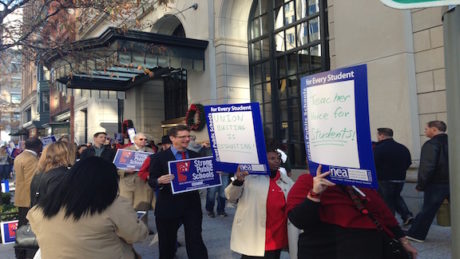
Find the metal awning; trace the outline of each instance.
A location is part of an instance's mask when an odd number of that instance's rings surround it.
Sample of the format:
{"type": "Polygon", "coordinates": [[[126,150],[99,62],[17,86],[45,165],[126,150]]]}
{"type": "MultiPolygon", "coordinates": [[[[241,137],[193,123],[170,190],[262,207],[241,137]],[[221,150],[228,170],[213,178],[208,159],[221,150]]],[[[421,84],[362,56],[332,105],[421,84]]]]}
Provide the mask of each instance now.
{"type": "Polygon", "coordinates": [[[162,76],[187,70],[203,71],[205,67],[205,51],[208,45],[207,41],[130,30],[126,31],[116,28],[110,27],[98,37],[74,42],[65,50],[54,51],[44,55],[43,59],[45,64],[51,71],[51,81],[65,84],[67,88],[73,88],[97,90],[104,90],[123,91],[153,78],[158,78],[162,76]]]}

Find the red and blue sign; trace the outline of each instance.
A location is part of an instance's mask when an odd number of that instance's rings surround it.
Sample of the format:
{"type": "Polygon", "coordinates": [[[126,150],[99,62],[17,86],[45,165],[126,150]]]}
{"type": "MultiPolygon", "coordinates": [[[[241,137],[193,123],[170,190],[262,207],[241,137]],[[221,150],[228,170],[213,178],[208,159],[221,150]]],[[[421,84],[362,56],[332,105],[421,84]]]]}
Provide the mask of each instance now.
{"type": "Polygon", "coordinates": [[[4,244],[11,243],[15,242],[16,232],[18,225],[18,220],[14,220],[14,221],[1,222],[0,225],[1,225],[2,239],[2,243],[4,244]]]}
{"type": "Polygon", "coordinates": [[[192,159],[177,160],[168,162],[169,172],[175,176],[171,184],[173,194],[191,191],[221,185],[221,177],[219,173],[216,173],[214,164],[213,157],[209,156],[209,157],[196,158],[192,159]]]}
{"type": "Polygon", "coordinates": [[[123,170],[128,170],[139,171],[147,157],[153,153],[147,152],[137,151],[125,149],[118,149],[114,159],[113,162],[118,169],[123,170]]]}

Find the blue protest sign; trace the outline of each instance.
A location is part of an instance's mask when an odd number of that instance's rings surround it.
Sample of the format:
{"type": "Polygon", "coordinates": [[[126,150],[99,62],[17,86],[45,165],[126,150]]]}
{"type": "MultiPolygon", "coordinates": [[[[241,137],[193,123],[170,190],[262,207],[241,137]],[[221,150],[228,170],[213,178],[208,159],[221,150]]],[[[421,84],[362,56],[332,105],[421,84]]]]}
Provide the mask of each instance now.
{"type": "Polygon", "coordinates": [[[123,149],[118,149],[114,159],[113,162],[118,169],[123,170],[130,170],[139,171],[143,163],[148,156],[152,154],[153,153],[138,151],[123,149]]]}
{"type": "Polygon", "coordinates": [[[252,174],[268,174],[268,164],[265,147],[265,143],[259,106],[259,103],[246,103],[242,104],[209,105],[204,107],[211,148],[215,159],[215,166],[217,171],[232,172],[236,172],[239,164],[242,171],[247,171],[252,174]]]}
{"type": "Polygon", "coordinates": [[[44,147],[52,143],[56,142],[56,139],[54,135],[50,135],[50,136],[43,137],[41,140],[43,144],[43,148],[44,147]]]}
{"type": "Polygon", "coordinates": [[[323,165],[323,171],[329,170],[331,173],[328,178],[336,183],[372,188],[377,188],[377,181],[372,149],[369,120],[367,85],[367,65],[360,65],[321,73],[301,78],[301,95],[303,119],[304,133],[307,156],[310,171],[314,176],[319,163],[323,165]]]}
{"type": "Polygon", "coordinates": [[[168,162],[169,172],[174,175],[174,179],[171,183],[172,193],[174,194],[196,190],[221,185],[221,178],[220,174],[215,171],[213,160],[213,157],[209,156],[200,158],[171,161],[168,162]]]}
{"type": "Polygon", "coordinates": [[[16,220],[12,221],[0,222],[1,230],[2,245],[3,244],[14,243],[15,241],[16,232],[18,224],[18,220],[16,220]]]}

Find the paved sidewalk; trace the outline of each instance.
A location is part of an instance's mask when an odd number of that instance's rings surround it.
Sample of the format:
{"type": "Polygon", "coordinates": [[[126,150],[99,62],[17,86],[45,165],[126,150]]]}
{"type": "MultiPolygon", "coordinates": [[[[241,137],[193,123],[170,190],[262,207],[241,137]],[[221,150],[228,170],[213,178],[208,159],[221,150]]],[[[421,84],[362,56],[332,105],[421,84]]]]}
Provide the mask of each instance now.
{"type": "MultiPolygon", "coordinates": [[[[220,217],[210,218],[205,214],[203,218],[203,235],[204,241],[208,249],[209,259],[235,259],[241,257],[237,254],[232,252],[229,248],[231,228],[235,209],[228,206],[226,210],[229,216],[224,218],[220,217]]],[[[451,258],[451,227],[443,227],[433,224],[431,228],[426,242],[421,244],[412,242],[419,252],[419,259],[425,259],[442,258],[444,259],[451,258]]],[[[135,249],[141,254],[143,259],[151,259],[158,258],[158,245],[154,243],[151,247],[150,244],[154,236],[150,236],[143,242],[135,245],[135,249]]],[[[14,259],[14,253],[13,244],[7,245],[0,245],[0,259],[14,259]]],[[[178,235],[178,239],[182,246],[178,248],[177,255],[178,259],[187,259],[183,232],[183,228],[181,228],[178,235]]],[[[149,214],[149,226],[155,230],[153,213],[149,214]]],[[[282,253],[282,259],[287,259],[289,258],[287,253],[282,253]]],[[[204,207],[204,199],[202,203],[204,207]]]]}

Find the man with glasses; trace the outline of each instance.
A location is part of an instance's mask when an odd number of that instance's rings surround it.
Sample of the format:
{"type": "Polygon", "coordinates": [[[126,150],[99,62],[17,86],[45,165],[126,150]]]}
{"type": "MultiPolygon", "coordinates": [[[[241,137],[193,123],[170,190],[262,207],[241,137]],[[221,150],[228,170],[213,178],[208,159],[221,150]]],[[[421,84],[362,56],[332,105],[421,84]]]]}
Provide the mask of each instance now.
{"type": "Polygon", "coordinates": [[[107,161],[112,163],[115,156],[115,151],[109,146],[111,145],[105,145],[105,142],[107,138],[107,134],[104,132],[96,132],[93,136],[93,145],[82,152],[80,159],[81,160],[86,159],[84,158],[95,156],[100,157],[107,161]]]}
{"type": "MultiPolygon", "coordinates": [[[[124,197],[130,200],[132,205],[135,210],[147,211],[151,209],[151,207],[153,196],[153,192],[152,190],[145,180],[141,179],[138,174],[138,171],[130,170],[118,170],[118,174],[120,175],[119,188],[119,192],[120,196],[124,197]]],[[[152,149],[146,146],[147,142],[147,139],[144,133],[137,133],[134,138],[134,144],[129,146],[123,149],[129,150],[140,151],[145,152],[154,153],[152,149]]],[[[142,219],[147,225],[148,221],[147,215],[146,214],[142,219]]]]}
{"type": "Polygon", "coordinates": [[[178,229],[182,223],[184,227],[187,254],[189,259],[208,259],[207,250],[202,238],[202,213],[200,196],[198,191],[193,191],[175,194],[173,196],[170,183],[175,177],[169,173],[168,164],[169,161],[180,160],[199,157],[198,153],[187,149],[190,141],[190,132],[187,126],[183,125],[179,125],[170,129],[168,133],[172,144],[170,148],[153,156],[150,164],[149,173],[150,173],[149,182],[150,186],[158,191],[158,195],[155,208],[155,217],[158,234],[160,259],[172,259],[175,255],[177,235],[178,229]]]}

